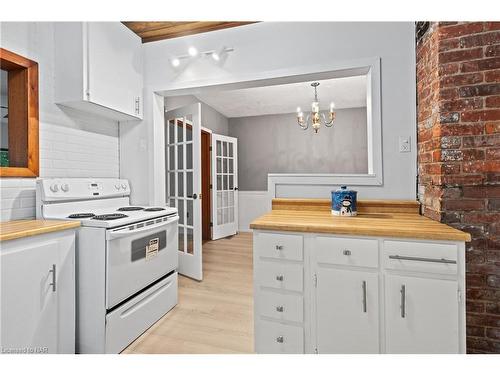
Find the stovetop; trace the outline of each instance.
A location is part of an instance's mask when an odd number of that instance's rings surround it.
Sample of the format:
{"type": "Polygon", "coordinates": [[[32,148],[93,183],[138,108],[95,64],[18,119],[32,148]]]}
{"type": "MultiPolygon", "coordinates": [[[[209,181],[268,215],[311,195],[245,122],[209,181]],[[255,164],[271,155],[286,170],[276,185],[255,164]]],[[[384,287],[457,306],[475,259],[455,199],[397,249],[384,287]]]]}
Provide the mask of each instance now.
{"type": "Polygon", "coordinates": [[[78,204],[70,208],[73,212],[54,212],[50,214],[44,215],[44,219],[53,219],[76,220],[80,221],[82,226],[110,228],[148,220],[167,215],[175,215],[178,209],[171,207],[150,207],[128,206],[113,208],[97,208],[78,211],[78,204]]]}

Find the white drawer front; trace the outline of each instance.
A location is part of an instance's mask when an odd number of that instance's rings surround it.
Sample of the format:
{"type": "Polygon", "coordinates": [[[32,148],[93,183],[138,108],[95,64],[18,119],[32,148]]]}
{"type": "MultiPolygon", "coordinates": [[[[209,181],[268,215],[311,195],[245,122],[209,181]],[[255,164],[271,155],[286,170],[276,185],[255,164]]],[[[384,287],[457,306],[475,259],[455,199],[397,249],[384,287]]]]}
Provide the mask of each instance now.
{"type": "Polygon", "coordinates": [[[276,288],[294,291],[302,292],[303,288],[303,266],[300,264],[294,264],[278,262],[271,262],[261,261],[254,265],[256,270],[255,281],[259,286],[276,288]]]}
{"type": "Polygon", "coordinates": [[[448,274],[457,274],[457,264],[458,250],[456,245],[450,244],[431,243],[400,241],[390,241],[386,240],[383,245],[384,253],[385,268],[389,269],[415,271],[448,274]]]}
{"type": "Polygon", "coordinates": [[[259,291],[256,295],[256,299],[259,307],[258,311],[259,315],[267,317],[290,321],[301,322],[303,321],[303,297],[296,295],[289,295],[266,291],[259,291]]]}
{"type": "Polygon", "coordinates": [[[318,263],[322,263],[344,265],[369,267],[378,268],[378,240],[374,239],[360,239],[344,238],[324,237],[318,236],[316,240],[316,257],[318,263]]]}
{"type": "Polygon", "coordinates": [[[122,350],[159,319],[177,304],[177,273],[175,273],[156,284],[113,311],[106,316],[106,353],[118,353],[122,350]]]}
{"type": "Polygon", "coordinates": [[[258,320],[256,324],[256,336],[255,338],[256,352],[264,354],[278,354],[282,353],[289,354],[297,354],[304,353],[304,337],[303,328],[289,325],[261,320],[258,320]]]}
{"type": "Polygon", "coordinates": [[[303,237],[300,235],[266,233],[265,233],[259,233],[256,240],[255,248],[259,257],[267,257],[281,259],[295,260],[302,261],[303,259],[303,237]]]}

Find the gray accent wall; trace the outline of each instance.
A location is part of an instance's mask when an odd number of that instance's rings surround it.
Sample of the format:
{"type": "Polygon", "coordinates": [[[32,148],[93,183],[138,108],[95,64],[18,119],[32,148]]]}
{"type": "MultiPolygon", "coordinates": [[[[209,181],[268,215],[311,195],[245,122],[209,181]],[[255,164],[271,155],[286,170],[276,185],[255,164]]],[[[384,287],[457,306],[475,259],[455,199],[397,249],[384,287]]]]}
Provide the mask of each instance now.
{"type": "Polygon", "coordinates": [[[239,191],[262,191],[267,190],[267,173],[331,173],[366,174],[368,170],[367,139],[366,108],[338,109],[335,124],[332,128],[322,127],[316,135],[311,127],[304,131],[297,124],[295,113],[289,114],[271,115],[233,118],[229,118],[229,136],[238,138],[238,157],[239,191]]]}
{"type": "Polygon", "coordinates": [[[178,108],[195,103],[200,102],[202,105],[201,114],[201,118],[202,126],[211,130],[215,133],[223,135],[228,135],[228,119],[223,115],[214,109],[210,106],[199,100],[196,96],[192,95],[183,95],[181,96],[166,97],[165,104],[166,110],[170,110],[178,108]]]}

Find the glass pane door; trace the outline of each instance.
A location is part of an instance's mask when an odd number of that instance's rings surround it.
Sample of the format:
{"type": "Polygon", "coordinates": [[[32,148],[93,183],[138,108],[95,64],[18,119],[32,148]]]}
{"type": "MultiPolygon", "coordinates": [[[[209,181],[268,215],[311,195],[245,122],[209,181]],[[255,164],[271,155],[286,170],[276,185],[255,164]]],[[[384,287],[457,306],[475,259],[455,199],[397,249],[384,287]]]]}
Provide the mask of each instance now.
{"type": "Polygon", "coordinates": [[[179,262],[179,273],[200,280],[202,279],[201,258],[201,201],[199,197],[201,184],[200,151],[200,138],[199,103],[167,112],[165,121],[166,125],[165,139],[166,151],[165,149],[167,177],[166,190],[167,201],[170,207],[177,207],[179,215],[178,236],[179,262]]]}
{"type": "Polygon", "coordinates": [[[237,140],[236,138],[213,134],[212,137],[212,173],[214,182],[212,191],[213,201],[213,229],[212,238],[216,239],[228,236],[233,235],[237,232],[238,224],[238,204],[237,171],[237,140]]]}

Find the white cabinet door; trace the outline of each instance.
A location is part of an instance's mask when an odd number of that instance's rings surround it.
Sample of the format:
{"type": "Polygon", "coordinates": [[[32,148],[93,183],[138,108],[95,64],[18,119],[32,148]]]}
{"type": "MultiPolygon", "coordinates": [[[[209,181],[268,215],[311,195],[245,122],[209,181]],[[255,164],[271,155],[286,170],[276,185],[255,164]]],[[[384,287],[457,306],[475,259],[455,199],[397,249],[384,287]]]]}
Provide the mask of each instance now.
{"type": "Polygon", "coordinates": [[[141,42],[140,38],[120,22],[88,22],[87,26],[88,48],[88,80],[87,84],[88,100],[99,105],[136,117],[142,117],[142,69],[141,42]]]}
{"type": "Polygon", "coordinates": [[[386,334],[386,353],[459,353],[458,322],[458,284],[456,280],[442,280],[403,276],[387,275],[385,284],[386,334]]]}
{"type": "Polygon", "coordinates": [[[336,269],[319,266],[317,270],[316,309],[317,344],[318,353],[379,353],[379,319],[378,286],[378,273],[336,269]]]}
{"type": "Polygon", "coordinates": [[[1,330],[0,345],[3,349],[38,350],[46,350],[50,353],[58,353],[58,303],[57,282],[59,247],[59,241],[45,241],[41,243],[35,240],[31,242],[32,246],[18,246],[7,250],[3,249],[0,260],[1,270],[1,330]],[[53,282],[57,283],[54,291],[53,282]]]}

